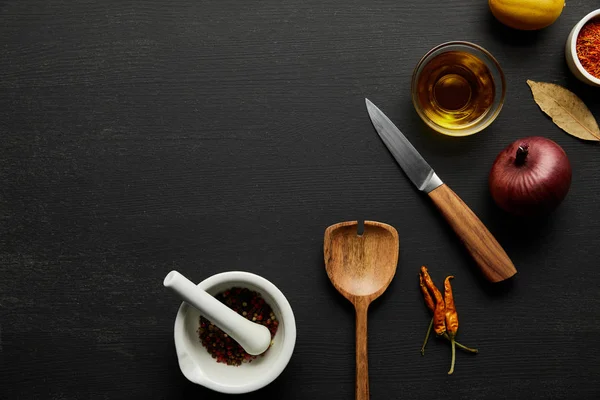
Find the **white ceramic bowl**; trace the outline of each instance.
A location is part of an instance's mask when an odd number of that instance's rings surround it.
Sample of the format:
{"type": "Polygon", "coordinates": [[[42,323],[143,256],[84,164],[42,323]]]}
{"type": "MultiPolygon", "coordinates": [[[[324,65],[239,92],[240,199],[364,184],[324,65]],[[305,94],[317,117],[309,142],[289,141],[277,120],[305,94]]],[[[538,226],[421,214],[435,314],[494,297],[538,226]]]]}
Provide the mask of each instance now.
{"type": "Polygon", "coordinates": [[[200,312],[186,303],[182,303],[178,311],[174,328],[174,337],[176,350],[180,368],[185,377],[192,382],[220,392],[234,394],[245,393],[257,390],[267,385],[277,378],[286,367],[292,355],[296,340],[296,330],[294,314],[288,301],[279,289],[266,279],[252,273],[237,271],[218,273],[200,282],[198,286],[213,295],[233,287],[244,287],[258,292],[271,307],[279,321],[278,329],[273,339],[273,343],[266,353],[249,363],[245,363],[240,366],[231,366],[216,362],[202,345],[199,339],[198,334],[200,312]]]}
{"type": "Polygon", "coordinates": [[[580,80],[590,85],[600,87],[600,80],[586,71],[582,65],[577,55],[576,46],[577,38],[583,26],[588,22],[595,19],[600,20],[600,8],[588,14],[575,25],[568,37],[565,47],[565,54],[567,63],[572,73],[580,80]]]}

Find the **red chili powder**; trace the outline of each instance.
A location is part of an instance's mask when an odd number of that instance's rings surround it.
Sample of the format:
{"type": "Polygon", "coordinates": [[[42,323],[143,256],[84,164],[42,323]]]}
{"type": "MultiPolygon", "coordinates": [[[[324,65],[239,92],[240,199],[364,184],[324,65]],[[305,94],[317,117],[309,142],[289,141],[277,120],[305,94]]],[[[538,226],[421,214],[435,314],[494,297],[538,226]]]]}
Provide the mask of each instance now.
{"type": "Polygon", "coordinates": [[[586,23],[582,28],[578,36],[576,43],[577,56],[585,70],[595,77],[600,79],[600,21],[597,20],[586,23]]]}

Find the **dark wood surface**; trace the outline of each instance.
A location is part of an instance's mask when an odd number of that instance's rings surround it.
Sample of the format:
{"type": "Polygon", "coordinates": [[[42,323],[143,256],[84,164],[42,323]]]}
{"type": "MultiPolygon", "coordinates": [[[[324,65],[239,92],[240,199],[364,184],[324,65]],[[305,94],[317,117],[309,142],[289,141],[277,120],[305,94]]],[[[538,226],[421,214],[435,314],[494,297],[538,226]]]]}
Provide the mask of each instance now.
{"type": "Polygon", "coordinates": [[[268,387],[241,399],[351,399],[354,395],[354,318],[352,305],[334,290],[324,270],[322,246],[325,227],[344,220],[369,219],[392,224],[400,235],[400,258],[395,280],[369,311],[369,362],[372,399],[595,399],[600,397],[600,200],[600,147],[567,136],[542,114],[532,99],[525,79],[559,83],[577,93],[600,119],[600,91],[577,82],[564,63],[564,41],[575,22],[598,6],[597,0],[570,0],[557,23],[539,32],[526,33],[507,30],[493,19],[485,0],[410,0],[114,1],[1,0],[0,15],[0,399],[143,399],[227,398],[188,382],[178,370],[171,331],[179,301],[162,287],[162,278],[173,268],[198,281],[223,270],[245,270],[265,276],[286,294],[295,312],[299,333],[295,353],[286,371],[268,387]],[[506,105],[495,123],[480,134],[460,139],[441,136],[425,128],[413,109],[409,94],[412,69],[427,49],[449,40],[469,40],[484,46],[498,58],[508,79],[506,105]],[[439,174],[495,234],[520,271],[507,285],[487,284],[431,201],[411,185],[375,133],[363,104],[366,96],[392,118],[439,174]],[[570,158],[574,172],[571,191],[558,211],[542,221],[530,222],[509,218],[491,202],[486,177],[496,154],[512,141],[527,135],[543,135],[561,144],[570,158]],[[425,263],[438,284],[451,272],[460,322],[459,341],[481,350],[476,357],[459,352],[454,376],[447,376],[451,353],[448,345],[434,339],[423,358],[419,351],[430,317],[419,292],[418,269],[425,263]]]}

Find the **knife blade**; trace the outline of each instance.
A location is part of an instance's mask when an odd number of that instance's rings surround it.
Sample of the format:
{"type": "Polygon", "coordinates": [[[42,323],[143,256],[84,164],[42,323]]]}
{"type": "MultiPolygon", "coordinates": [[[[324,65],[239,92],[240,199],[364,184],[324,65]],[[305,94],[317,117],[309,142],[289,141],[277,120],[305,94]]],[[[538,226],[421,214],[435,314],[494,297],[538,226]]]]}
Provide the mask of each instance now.
{"type": "Polygon", "coordinates": [[[485,277],[492,282],[499,282],[507,279],[515,275],[517,271],[514,265],[504,250],[494,237],[480,220],[472,211],[437,175],[432,168],[423,158],[402,133],[385,114],[370,101],[365,99],[367,110],[377,133],[408,177],[419,190],[426,192],[447,221],[464,244],[485,277]]]}
{"type": "Polygon", "coordinates": [[[380,137],[408,177],[418,189],[427,193],[441,185],[443,183],[428,163],[422,157],[409,141],[384,113],[369,100],[365,99],[367,109],[373,124],[380,137]]]}

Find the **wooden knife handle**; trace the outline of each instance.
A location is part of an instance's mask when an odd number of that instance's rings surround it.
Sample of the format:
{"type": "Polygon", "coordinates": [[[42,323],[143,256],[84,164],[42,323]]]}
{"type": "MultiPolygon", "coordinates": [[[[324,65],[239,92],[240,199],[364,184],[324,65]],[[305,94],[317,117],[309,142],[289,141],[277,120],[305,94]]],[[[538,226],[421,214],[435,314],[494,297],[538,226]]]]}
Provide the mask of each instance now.
{"type": "Polygon", "coordinates": [[[492,282],[498,282],[512,277],[517,271],[512,262],[504,250],[485,226],[466,204],[447,185],[443,184],[429,193],[430,197],[465,245],[467,249],[476,262],[486,278],[492,282]]]}

